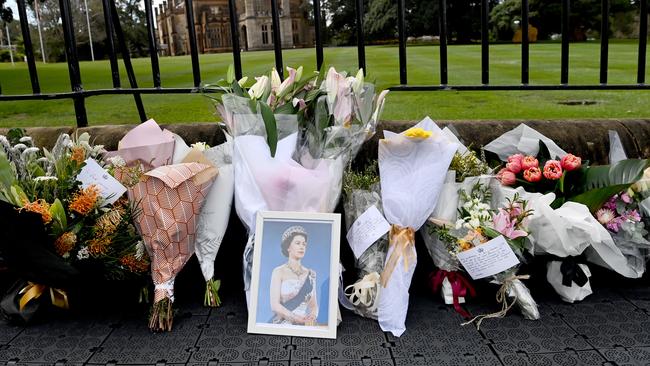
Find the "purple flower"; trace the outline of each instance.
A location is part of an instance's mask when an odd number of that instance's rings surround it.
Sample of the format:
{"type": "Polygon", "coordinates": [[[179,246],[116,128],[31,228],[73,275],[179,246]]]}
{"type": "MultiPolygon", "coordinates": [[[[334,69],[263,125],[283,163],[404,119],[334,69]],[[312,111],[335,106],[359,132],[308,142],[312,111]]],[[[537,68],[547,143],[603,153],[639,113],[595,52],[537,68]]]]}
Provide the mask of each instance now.
{"type": "Polygon", "coordinates": [[[632,201],[631,197],[626,193],[622,193],[620,197],[623,202],[627,204],[631,203],[632,201]]]}
{"type": "Polygon", "coordinates": [[[618,233],[622,225],[624,218],[622,217],[616,217],[608,222],[606,225],[607,229],[608,229],[616,233],[618,233]]]}
{"type": "Polygon", "coordinates": [[[626,215],[627,219],[635,222],[639,222],[641,221],[641,217],[638,211],[639,210],[634,209],[626,213],[626,215]]]}

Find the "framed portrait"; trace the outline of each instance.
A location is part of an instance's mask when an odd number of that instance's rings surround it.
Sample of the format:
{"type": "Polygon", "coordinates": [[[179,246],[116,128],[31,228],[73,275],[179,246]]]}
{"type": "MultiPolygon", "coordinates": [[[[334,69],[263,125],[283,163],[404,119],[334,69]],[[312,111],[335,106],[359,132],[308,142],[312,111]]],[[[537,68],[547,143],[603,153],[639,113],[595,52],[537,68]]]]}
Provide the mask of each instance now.
{"type": "Polygon", "coordinates": [[[255,333],[324,338],[336,338],[337,314],[337,297],[339,272],[340,214],[263,211],[257,215],[248,322],[248,333],[255,333]]]}

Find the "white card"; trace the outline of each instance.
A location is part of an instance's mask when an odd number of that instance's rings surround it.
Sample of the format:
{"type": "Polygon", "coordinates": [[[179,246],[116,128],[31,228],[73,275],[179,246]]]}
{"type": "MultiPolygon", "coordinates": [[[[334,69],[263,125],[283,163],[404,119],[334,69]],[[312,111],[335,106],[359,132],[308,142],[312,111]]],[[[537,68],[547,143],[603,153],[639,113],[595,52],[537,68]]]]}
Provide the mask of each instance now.
{"type": "Polygon", "coordinates": [[[346,236],[347,239],[357,259],[361,256],[366,249],[390,230],[390,225],[383,216],[375,205],[370,207],[361,215],[358,218],[350,228],[346,236]]]}
{"type": "Polygon", "coordinates": [[[520,263],[516,255],[503,237],[502,235],[496,238],[469,250],[458,253],[457,257],[467,272],[474,280],[483,278],[497,274],[506,270],[520,263]]]}
{"type": "Polygon", "coordinates": [[[99,188],[101,197],[104,199],[103,205],[107,205],[112,204],[120,198],[127,190],[119,181],[112,176],[93,159],[89,158],[84,162],[86,163],[77,177],[77,181],[81,182],[83,188],[87,188],[89,186],[94,184],[99,188]]]}

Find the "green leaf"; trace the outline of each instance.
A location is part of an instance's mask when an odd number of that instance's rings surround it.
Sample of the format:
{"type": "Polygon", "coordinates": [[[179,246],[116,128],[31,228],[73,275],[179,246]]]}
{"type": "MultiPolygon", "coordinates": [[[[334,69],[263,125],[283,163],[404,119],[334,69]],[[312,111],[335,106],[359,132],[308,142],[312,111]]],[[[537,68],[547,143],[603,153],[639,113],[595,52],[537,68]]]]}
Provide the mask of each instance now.
{"type": "Polygon", "coordinates": [[[238,83],[239,82],[233,81],[231,87],[234,94],[241,97],[246,97],[248,98],[249,96],[238,83]]]}
{"type": "Polygon", "coordinates": [[[67,220],[65,210],[60,200],[57,198],[54,202],[50,207],[50,213],[52,217],[52,226],[53,232],[57,237],[61,235],[66,231],[67,227],[67,220]]]}
{"type": "Polygon", "coordinates": [[[295,109],[291,103],[286,103],[276,108],[274,112],[276,114],[295,114],[295,109]]]}
{"type": "Polygon", "coordinates": [[[276,152],[278,140],[277,124],[273,112],[269,106],[265,103],[259,102],[260,111],[265,124],[267,136],[267,143],[269,146],[272,158],[274,157],[276,152]]]}
{"type": "Polygon", "coordinates": [[[4,153],[0,151],[0,183],[5,189],[9,190],[15,179],[15,177],[10,163],[8,159],[4,153]]]}
{"type": "Polygon", "coordinates": [[[613,185],[622,184],[631,184],[639,180],[642,176],[644,171],[648,166],[648,160],[644,159],[625,159],[613,165],[595,166],[590,167],[586,172],[585,179],[585,185],[586,189],[602,188],[613,185]]]}
{"type": "Polygon", "coordinates": [[[619,193],[627,189],[631,184],[618,184],[600,188],[593,189],[586,192],[573,197],[570,200],[574,202],[585,204],[589,209],[593,213],[602,207],[602,205],[614,195],[619,193]]]}
{"type": "Polygon", "coordinates": [[[232,64],[230,64],[227,71],[227,75],[226,80],[228,83],[228,84],[232,84],[235,80],[235,76],[234,65],[232,64]]]}

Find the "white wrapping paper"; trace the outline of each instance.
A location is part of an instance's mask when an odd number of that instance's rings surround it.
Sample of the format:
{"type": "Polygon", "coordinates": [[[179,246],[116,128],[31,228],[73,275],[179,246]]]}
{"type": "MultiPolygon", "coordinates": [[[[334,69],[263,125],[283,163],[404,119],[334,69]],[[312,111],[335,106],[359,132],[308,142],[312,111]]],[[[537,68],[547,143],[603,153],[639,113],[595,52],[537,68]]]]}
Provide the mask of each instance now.
{"type": "MultiPolygon", "coordinates": [[[[412,140],[401,134],[384,131],[385,138],[380,141],[378,157],[384,213],[389,223],[417,231],[425,222],[435,207],[449,166],[458,145],[451,142],[442,135],[441,131],[432,120],[427,117],[415,126],[435,133],[432,137],[422,140],[412,140]]],[[[378,320],[382,330],[389,331],[396,336],[400,336],[405,330],[405,321],[408,308],[409,295],[408,291],[417,260],[414,245],[407,249],[413,252],[408,255],[414,260],[409,260],[406,269],[403,255],[399,260],[379,298],[378,320]]],[[[387,254],[388,259],[395,248],[391,246],[387,254]]]]}
{"type": "Polygon", "coordinates": [[[506,161],[509,156],[514,154],[521,153],[525,155],[529,155],[536,156],[539,151],[539,140],[543,141],[548,148],[552,158],[565,156],[567,153],[556,144],[552,140],[524,124],[520,124],[519,126],[505,133],[485,146],[484,150],[497,154],[502,161],[506,161]]]}
{"type": "MultiPolygon", "coordinates": [[[[572,282],[571,287],[564,286],[562,283],[562,278],[563,276],[560,270],[561,262],[559,261],[549,261],[547,264],[547,280],[558,294],[562,300],[569,303],[573,303],[577,301],[581,301],[592,293],[592,291],[589,280],[584,286],[581,287],[572,282]]],[[[582,270],[588,278],[592,276],[588,266],[585,264],[577,264],[582,270]]]]}

